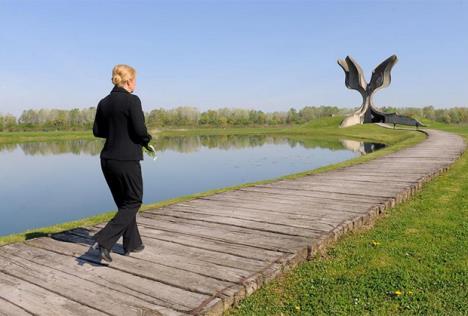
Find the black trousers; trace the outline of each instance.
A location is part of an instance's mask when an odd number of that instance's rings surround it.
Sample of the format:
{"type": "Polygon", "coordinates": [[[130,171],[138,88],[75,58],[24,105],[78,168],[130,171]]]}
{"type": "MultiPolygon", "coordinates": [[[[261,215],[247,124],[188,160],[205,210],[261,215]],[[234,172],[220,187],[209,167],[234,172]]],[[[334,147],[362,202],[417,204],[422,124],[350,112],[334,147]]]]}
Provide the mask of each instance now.
{"type": "Polygon", "coordinates": [[[136,221],[136,215],[142,203],[143,189],[143,184],[141,170],[140,161],[124,161],[107,159],[101,158],[101,168],[114,200],[118,208],[118,212],[106,225],[106,226],[94,235],[94,239],[102,246],[110,250],[120,237],[123,236],[123,247],[127,250],[131,251],[142,244],[136,221]]]}

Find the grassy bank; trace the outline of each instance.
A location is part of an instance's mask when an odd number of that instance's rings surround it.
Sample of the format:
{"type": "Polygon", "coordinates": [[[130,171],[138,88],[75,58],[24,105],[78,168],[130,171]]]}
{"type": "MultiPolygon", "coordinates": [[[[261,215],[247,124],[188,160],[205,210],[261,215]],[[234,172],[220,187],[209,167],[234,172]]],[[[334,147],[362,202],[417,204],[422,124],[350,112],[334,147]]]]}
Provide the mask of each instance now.
{"type": "Polygon", "coordinates": [[[338,116],[325,118],[307,123],[302,125],[294,125],[287,127],[266,127],[252,128],[248,127],[242,128],[202,128],[190,129],[162,130],[154,131],[154,135],[169,136],[181,136],[204,135],[234,135],[257,134],[271,134],[296,135],[300,136],[305,135],[309,137],[350,138],[358,140],[364,140],[394,144],[406,138],[408,134],[404,132],[396,131],[389,129],[382,129],[381,127],[373,125],[355,126],[343,129],[338,127],[343,117],[338,116]]]}
{"type": "Polygon", "coordinates": [[[27,142],[46,141],[63,140],[86,139],[90,139],[94,137],[91,131],[57,131],[55,132],[0,132],[0,143],[22,143],[27,142]]]}
{"type": "MultiPolygon", "coordinates": [[[[301,265],[258,291],[248,298],[237,308],[227,313],[231,316],[238,315],[406,315],[468,315],[468,156],[466,152],[452,167],[448,172],[429,183],[411,200],[394,208],[377,222],[371,231],[365,229],[349,234],[327,250],[325,254],[301,265]]],[[[433,123],[431,127],[461,134],[468,143],[468,126],[453,126],[433,123]]]]}
{"type": "MultiPolygon", "coordinates": [[[[412,145],[424,139],[424,135],[418,132],[387,129],[371,125],[358,126],[345,129],[341,129],[337,128],[340,118],[330,118],[330,119],[286,129],[279,129],[274,132],[269,127],[267,132],[263,129],[203,129],[203,135],[236,134],[242,133],[249,134],[274,133],[300,139],[314,141],[319,138],[325,139],[350,138],[386,143],[388,147],[373,153],[347,161],[333,165],[276,178],[213,190],[179,197],[172,199],[150,204],[142,205],[142,211],[152,209],[202,196],[235,189],[255,184],[266,183],[281,179],[300,177],[308,174],[321,172],[353,164],[367,161],[412,145]]],[[[110,211],[96,216],[89,217],[79,220],[42,228],[34,229],[22,233],[9,235],[0,237],[0,245],[24,240],[82,226],[88,226],[109,220],[115,213],[115,211],[110,211]]],[[[160,134],[167,135],[193,135],[202,131],[200,130],[192,130],[190,131],[164,131],[160,134]]]]}
{"type": "MultiPolygon", "coordinates": [[[[223,135],[234,134],[238,135],[247,134],[258,133],[262,134],[267,133],[284,133],[284,131],[298,126],[280,126],[278,127],[250,127],[216,128],[179,128],[153,129],[149,129],[149,133],[154,136],[158,135],[171,136],[202,135],[223,135]]],[[[72,140],[77,139],[90,139],[94,138],[92,131],[88,130],[89,131],[39,131],[17,132],[0,132],[0,143],[19,143],[41,141],[72,140]]]]}
{"type": "MultiPolygon", "coordinates": [[[[374,126],[366,126],[366,129],[359,126],[343,129],[337,128],[343,118],[341,116],[325,118],[300,125],[269,127],[240,127],[218,128],[156,129],[148,130],[154,136],[185,136],[208,135],[236,135],[259,134],[275,134],[304,135],[322,137],[343,137],[359,139],[365,139],[371,141],[390,142],[394,142],[395,133],[388,131],[384,132],[381,128],[374,126]]],[[[90,139],[94,138],[92,131],[51,131],[47,132],[0,132],[0,143],[16,143],[40,141],[71,140],[76,139],[90,139]]]]}

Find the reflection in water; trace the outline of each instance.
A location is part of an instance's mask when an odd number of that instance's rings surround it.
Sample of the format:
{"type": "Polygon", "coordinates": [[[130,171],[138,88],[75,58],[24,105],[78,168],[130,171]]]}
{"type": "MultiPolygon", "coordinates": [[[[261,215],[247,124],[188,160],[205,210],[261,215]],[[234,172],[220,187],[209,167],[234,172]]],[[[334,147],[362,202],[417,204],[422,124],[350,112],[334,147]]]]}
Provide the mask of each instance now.
{"type": "MultiPolygon", "coordinates": [[[[145,204],[219,188],[278,177],[289,174],[313,169],[347,160],[379,147],[380,145],[332,139],[319,139],[301,136],[257,135],[221,135],[223,136],[155,137],[154,142],[159,152],[157,160],[147,159],[141,162],[143,176],[144,190],[143,200],[145,204]]],[[[103,145],[103,139],[36,142],[17,144],[0,144],[0,151],[0,218],[0,235],[8,234],[78,219],[116,209],[115,205],[100,168],[99,154],[103,145]]]]}
{"type": "MultiPolygon", "coordinates": [[[[152,142],[159,153],[167,150],[171,150],[181,153],[190,153],[198,151],[203,147],[221,149],[225,150],[247,148],[260,147],[269,144],[279,145],[286,144],[293,148],[299,145],[305,148],[328,148],[334,150],[346,149],[363,154],[367,154],[386,146],[383,144],[362,142],[351,140],[341,140],[334,139],[330,140],[316,139],[297,139],[285,136],[259,135],[202,135],[198,136],[165,136],[155,137],[152,142]]],[[[6,151],[11,152],[19,148],[27,155],[33,156],[38,155],[44,156],[71,153],[76,155],[85,154],[94,156],[99,155],[105,140],[97,139],[90,140],[74,140],[24,143],[14,144],[0,144],[0,152],[6,151]]]]}
{"type": "MultiPolygon", "coordinates": [[[[27,155],[33,156],[38,155],[44,156],[51,155],[55,155],[67,153],[70,153],[78,155],[82,154],[95,155],[99,154],[103,146],[103,142],[99,140],[69,140],[65,141],[41,142],[22,143],[16,145],[22,149],[22,151],[27,155]]],[[[2,149],[1,145],[0,149],[2,149]]]]}
{"type": "Polygon", "coordinates": [[[353,140],[341,140],[341,142],[344,147],[345,148],[354,152],[358,152],[361,154],[367,154],[383,148],[384,148],[386,144],[361,142],[353,140]]]}

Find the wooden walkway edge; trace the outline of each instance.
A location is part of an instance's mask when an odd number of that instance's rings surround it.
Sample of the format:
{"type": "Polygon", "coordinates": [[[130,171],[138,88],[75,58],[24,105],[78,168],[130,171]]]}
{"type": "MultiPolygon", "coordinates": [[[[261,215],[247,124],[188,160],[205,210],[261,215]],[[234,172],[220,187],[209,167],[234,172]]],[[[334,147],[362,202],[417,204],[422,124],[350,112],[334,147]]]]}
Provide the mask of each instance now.
{"type": "Polygon", "coordinates": [[[260,287],[301,262],[306,260],[348,231],[369,223],[386,210],[414,195],[425,183],[446,170],[463,152],[466,146],[461,136],[439,131],[427,130],[427,139],[413,147],[364,163],[319,174],[248,187],[195,199],[140,213],[137,219],[146,249],[140,253],[123,257],[120,243],[115,247],[111,264],[99,261],[94,250],[90,248],[92,241],[91,237],[102,225],[78,229],[0,247],[0,315],[220,315],[260,287]]]}

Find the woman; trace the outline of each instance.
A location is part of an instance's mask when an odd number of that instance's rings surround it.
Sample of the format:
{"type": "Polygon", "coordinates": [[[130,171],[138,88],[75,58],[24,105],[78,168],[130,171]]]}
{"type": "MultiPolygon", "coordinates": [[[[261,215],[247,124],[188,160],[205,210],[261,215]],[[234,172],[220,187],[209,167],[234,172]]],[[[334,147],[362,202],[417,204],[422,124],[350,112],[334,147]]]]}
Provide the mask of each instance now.
{"type": "Polygon", "coordinates": [[[124,255],[128,255],[132,252],[141,252],[144,248],[138,229],[136,221],[136,215],[142,203],[143,187],[140,160],[143,160],[142,146],[150,150],[148,144],[152,137],[147,131],[140,99],[133,94],[136,84],[136,70],[130,66],[121,64],[114,67],[112,73],[112,81],[114,86],[110,94],[100,101],[97,107],[93,130],[94,136],[107,139],[100,155],[101,168],[114,200],[118,208],[117,214],[108,222],[106,226],[94,235],[96,243],[93,247],[98,248],[102,259],[111,262],[110,251],[119,238],[123,236],[124,255]]]}

